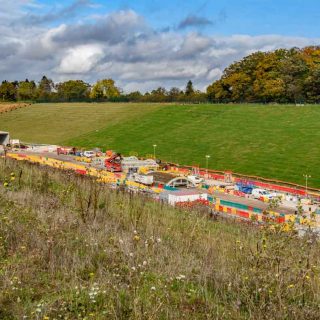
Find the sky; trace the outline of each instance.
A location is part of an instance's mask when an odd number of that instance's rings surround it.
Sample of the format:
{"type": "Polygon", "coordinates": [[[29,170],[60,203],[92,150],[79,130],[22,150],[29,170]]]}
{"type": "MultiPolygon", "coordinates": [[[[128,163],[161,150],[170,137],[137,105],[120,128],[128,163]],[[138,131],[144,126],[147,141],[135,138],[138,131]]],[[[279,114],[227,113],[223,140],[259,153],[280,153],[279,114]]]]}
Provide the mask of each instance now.
{"type": "Polygon", "coordinates": [[[175,87],[184,88],[188,80],[192,80],[196,88],[202,90],[221,76],[224,69],[231,63],[256,51],[268,51],[280,48],[302,47],[310,45],[320,45],[320,1],[312,0],[209,0],[205,1],[167,0],[69,0],[65,1],[47,0],[0,0],[0,80],[23,80],[27,78],[38,81],[44,74],[57,82],[73,79],[81,79],[92,84],[98,79],[113,78],[118,86],[126,92],[138,90],[145,92],[160,86],[168,88],[175,87]]]}

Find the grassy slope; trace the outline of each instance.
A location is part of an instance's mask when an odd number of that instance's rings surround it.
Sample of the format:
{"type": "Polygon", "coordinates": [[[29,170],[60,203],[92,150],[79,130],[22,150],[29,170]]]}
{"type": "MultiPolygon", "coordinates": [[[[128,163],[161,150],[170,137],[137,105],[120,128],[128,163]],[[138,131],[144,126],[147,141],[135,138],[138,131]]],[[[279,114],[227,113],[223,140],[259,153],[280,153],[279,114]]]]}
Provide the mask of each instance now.
{"type": "Polygon", "coordinates": [[[119,105],[115,104],[101,105],[55,105],[33,106],[32,108],[0,116],[1,126],[26,140],[61,143],[86,147],[100,146],[106,148],[111,148],[124,153],[135,151],[143,155],[153,152],[152,144],[157,143],[157,157],[183,164],[198,164],[205,166],[205,154],[211,154],[209,167],[222,170],[230,169],[236,172],[286,180],[304,184],[303,173],[311,174],[310,185],[320,188],[320,150],[319,146],[320,136],[320,106],[297,107],[293,106],[240,106],[210,105],[188,106],[135,105],[119,105]]]}
{"type": "Polygon", "coordinates": [[[177,210],[142,198],[109,190],[91,180],[34,165],[0,159],[0,319],[9,319],[72,319],[224,319],[228,320],[255,319],[320,319],[319,296],[320,289],[319,274],[319,243],[282,234],[225,221],[209,221],[206,216],[177,210]],[[11,182],[12,173],[17,178],[11,182]],[[9,186],[3,187],[5,181],[9,182],[9,186]]]}
{"type": "Polygon", "coordinates": [[[59,104],[36,104],[26,109],[4,114],[0,116],[0,127],[4,130],[10,131],[12,136],[19,138],[23,141],[38,143],[60,143],[66,140],[80,135],[123,122],[124,120],[129,121],[137,118],[142,114],[146,114],[150,111],[157,109],[160,105],[153,105],[152,110],[148,105],[124,104],[87,104],[81,103],[65,104],[61,103],[59,104]]]}

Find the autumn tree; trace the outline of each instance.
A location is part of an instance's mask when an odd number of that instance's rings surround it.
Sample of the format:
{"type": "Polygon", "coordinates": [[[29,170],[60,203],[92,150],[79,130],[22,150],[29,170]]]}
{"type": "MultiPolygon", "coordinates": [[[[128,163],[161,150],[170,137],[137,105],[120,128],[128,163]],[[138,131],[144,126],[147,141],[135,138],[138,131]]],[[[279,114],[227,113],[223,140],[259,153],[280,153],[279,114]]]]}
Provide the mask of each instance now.
{"type": "Polygon", "coordinates": [[[12,82],[5,81],[1,82],[3,83],[0,86],[0,96],[1,100],[6,101],[11,101],[16,100],[17,96],[17,84],[12,82]]]}
{"type": "Polygon", "coordinates": [[[57,95],[60,101],[82,101],[88,98],[90,85],[81,80],[68,80],[70,81],[63,82],[56,85],[57,95]]]}
{"type": "Polygon", "coordinates": [[[115,81],[111,79],[102,79],[104,80],[99,80],[92,88],[90,94],[90,98],[95,100],[104,99],[108,99],[108,100],[116,98],[120,96],[120,89],[115,86],[115,81]]]}

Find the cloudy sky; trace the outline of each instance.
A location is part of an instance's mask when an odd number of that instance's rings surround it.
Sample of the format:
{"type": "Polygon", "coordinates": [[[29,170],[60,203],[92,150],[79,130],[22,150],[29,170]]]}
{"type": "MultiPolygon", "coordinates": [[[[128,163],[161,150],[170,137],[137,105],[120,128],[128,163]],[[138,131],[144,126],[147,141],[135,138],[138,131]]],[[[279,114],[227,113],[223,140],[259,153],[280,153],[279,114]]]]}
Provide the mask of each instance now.
{"type": "Polygon", "coordinates": [[[168,88],[175,86],[183,88],[190,78],[198,89],[204,90],[206,86],[221,76],[223,69],[232,62],[257,50],[267,51],[282,47],[302,47],[308,45],[320,45],[320,0],[209,0],[205,1],[185,0],[136,0],[132,1],[110,0],[70,0],[66,1],[48,0],[0,0],[0,80],[22,80],[26,78],[38,80],[45,74],[56,82],[72,79],[82,79],[90,83],[103,78],[113,78],[122,89],[127,92],[139,89],[145,91],[161,86],[168,88]]]}

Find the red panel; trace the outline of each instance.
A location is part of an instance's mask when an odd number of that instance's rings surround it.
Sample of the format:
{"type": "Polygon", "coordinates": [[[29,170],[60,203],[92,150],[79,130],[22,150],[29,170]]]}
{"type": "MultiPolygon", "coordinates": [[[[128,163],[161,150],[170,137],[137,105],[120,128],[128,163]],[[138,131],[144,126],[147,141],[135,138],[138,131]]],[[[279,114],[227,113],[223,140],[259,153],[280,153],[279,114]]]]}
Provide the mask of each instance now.
{"type": "Polygon", "coordinates": [[[278,222],[276,223],[285,223],[285,217],[277,217],[276,221],[278,222]]]}
{"type": "Polygon", "coordinates": [[[82,175],[86,175],[87,174],[86,170],[84,170],[76,169],[76,172],[82,175]]]}

